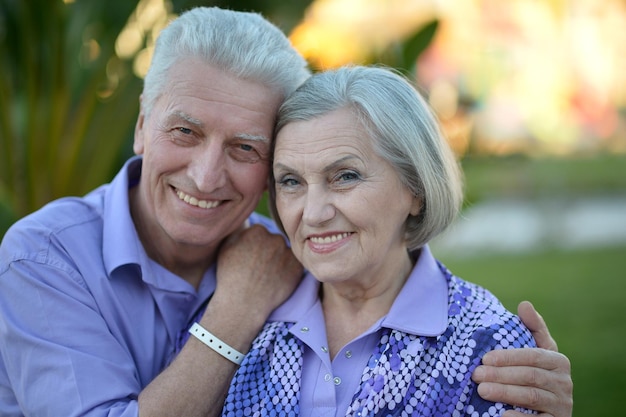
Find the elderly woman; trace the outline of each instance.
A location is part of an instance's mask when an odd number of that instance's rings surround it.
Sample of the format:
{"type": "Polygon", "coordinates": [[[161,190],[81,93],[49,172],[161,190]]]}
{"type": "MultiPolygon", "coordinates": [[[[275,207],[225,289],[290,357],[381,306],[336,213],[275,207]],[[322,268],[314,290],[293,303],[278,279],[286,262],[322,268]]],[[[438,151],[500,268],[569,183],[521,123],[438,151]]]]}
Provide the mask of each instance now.
{"type": "Polygon", "coordinates": [[[237,370],[225,402],[223,415],[380,416],[496,416],[508,409],[525,410],[481,398],[471,377],[486,351],[534,346],[534,340],[524,325],[487,290],[456,277],[432,256],[427,243],[442,232],[455,218],[462,202],[462,181],[457,162],[441,134],[436,119],[417,91],[401,76],[388,69],[372,67],[348,67],[312,76],[282,105],[278,117],[270,188],[272,213],[290,241],[293,252],[308,271],[299,287],[287,302],[275,311],[237,370]]]}
{"type": "Polygon", "coordinates": [[[278,118],[271,188],[273,214],[288,237],[295,255],[309,272],[292,299],[275,313],[237,373],[225,406],[226,413],[276,411],[285,414],[351,416],[425,415],[498,415],[511,406],[482,400],[470,375],[488,350],[534,345],[533,339],[522,323],[485,289],[456,277],[434,258],[426,244],[444,230],[455,218],[462,202],[462,181],[457,163],[425,101],[403,77],[383,68],[350,67],[319,74],[310,79],[282,105],[278,118]]]}

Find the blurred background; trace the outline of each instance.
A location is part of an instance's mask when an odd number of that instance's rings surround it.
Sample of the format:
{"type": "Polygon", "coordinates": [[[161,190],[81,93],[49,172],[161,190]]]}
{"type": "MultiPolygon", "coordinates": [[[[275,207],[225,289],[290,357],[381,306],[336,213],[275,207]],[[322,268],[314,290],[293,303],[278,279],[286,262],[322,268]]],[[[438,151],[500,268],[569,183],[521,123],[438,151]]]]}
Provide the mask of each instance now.
{"type": "MultiPolygon", "coordinates": [[[[156,36],[172,17],[195,5],[211,5],[260,12],[282,28],[315,71],[349,63],[389,65],[398,69],[414,80],[437,114],[466,174],[466,201],[462,217],[432,245],[435,254],[459,276],[489,288],[514,312],[519,301],[529,298],[546,318],[562,352],[570,357],[575,388],[575,416],[613,416],[623,414],[621,401],[626,388],[626,316],[622,309],[626,292],[626,6],[625,0],[331,0],[200,1],[152,0],[0,0],[0,238],[13,222],[57,197],[83,194],[109,180],[132,153],[132,136],[142,84],[156,36]]],[[[266,213],[265,201],[257,209],[266,213]]]]}

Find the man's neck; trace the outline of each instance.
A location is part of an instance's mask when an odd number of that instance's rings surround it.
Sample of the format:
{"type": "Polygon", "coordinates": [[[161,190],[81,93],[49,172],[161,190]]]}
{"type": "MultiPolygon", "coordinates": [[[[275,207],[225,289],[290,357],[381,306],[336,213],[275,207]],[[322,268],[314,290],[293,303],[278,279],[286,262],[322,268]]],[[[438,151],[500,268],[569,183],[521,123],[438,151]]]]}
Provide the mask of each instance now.
{"type": "Polygon", "coordinates": [[[140,196],[140,187],[136,186],[129,190],[129,195],[131,215],[141,243],[148,257],[191,284],[194,288],[198,288],[207,270],[217,259],[218,244],[212,247],[193,245],[175,242],[158,232],[160,227],[151,223],[149,216],[143,215],[146,211],[141,209],[140,196]]]}

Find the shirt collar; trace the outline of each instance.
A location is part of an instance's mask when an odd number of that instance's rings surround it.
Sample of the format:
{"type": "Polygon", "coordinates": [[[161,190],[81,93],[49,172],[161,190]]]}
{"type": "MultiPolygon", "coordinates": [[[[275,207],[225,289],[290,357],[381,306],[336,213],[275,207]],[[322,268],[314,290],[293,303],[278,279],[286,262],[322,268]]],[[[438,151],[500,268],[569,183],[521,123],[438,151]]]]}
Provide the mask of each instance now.
{"type": "MultiPolygon", "coordinates": [[[[379,321],[379,326],[390,328],[413,334],[424,336],[436,336],[442,334],[447,327],[448,317],[448,287],[447,280],[427,245],[418,252],[418,259],[406,283],[394,302],[388,314],[379,321]]],[[[289,299],[275,310],[270,316],[269,321],[277,321],[296,322],[304,316],[313,306],[317,302],[320,283],[308,272],[298,287],[289,299]]]]}
{"type": "Polygon", "coordinates": [[[104,200],[103,227],[103,258],[106,269],[109,274],[120,266],[131,264],[142,264],[143,251],[131,216],[129,198],[129,190],[140,181],[142,157],[134,157],[128,160],[110,184],[105,193],[104,200]]]}
{"type": "Polygon", "coordinates": [[[448,319],[448,285],[447,280],[427,245],[419,251],[419,257],[414,268],[401,291],[398,295],[386,317],[382,319],[381,326],[386,327],[421,336],[436,336],[442,334],[447,327],[448,319]]]}

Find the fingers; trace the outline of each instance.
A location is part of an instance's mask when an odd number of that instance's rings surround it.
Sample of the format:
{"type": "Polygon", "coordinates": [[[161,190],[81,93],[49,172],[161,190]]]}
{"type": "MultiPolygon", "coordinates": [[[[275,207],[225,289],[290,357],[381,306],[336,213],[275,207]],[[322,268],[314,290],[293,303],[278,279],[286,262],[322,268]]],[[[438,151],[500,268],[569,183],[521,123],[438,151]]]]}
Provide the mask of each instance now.
{"type": "Polygon", "coordinates": [[[498,383],[483,383],[478,386],[478,392],[481,397],[487,400],[495,402],[501,402],[521,407],[542,411],[546,404],[554,403],[556,399],[552,393],[540,389],[521,386],[497,384],[498,383]]]}
{"type": "Polygon", "coordinates": [[[527,301],[522,301],[518,307],[518,315],[522,321],[531,332],[536,342],[538,347],[554,351],[558,351],[557,343],[551,336],[543,317],[537,312],[532,304],[527,301]]]}
{"type": "MultiPolygon", "coordinates": [[[[571,417],[573,406],[572,395],[557,395],[552,392],[532,387],[525,387],[488,383],[483,383],[478,386],[478,392],[480,396],[489,401],[506,403],[516,406],[534,410],[539,412],[539,416],[552,417],[571,417]]],[[[525,414],[510,410],[503,414],[503,416],[512,417],[528,416],[525,414]]]]}
{"type": "MultiPolygon", "coordinates": [[[[528,414],[513,410],[507,410],[502,415],[502,417],[528,417],[528,414]]],[[[545,413],[540,413],[535,416],[537,417],[554,417],[553,415],[545,413]]]]}
{"type": "Polygon", "coordinates": [[[569,375],[566,370],[558,368],[553,368],[547,369],[534,366],[491,366],[481,365],[475,369],[472,378],[475,382],[481,383],[485,382],[492,383],[496,383],[500,385],[537,387],[545,389],[552,385],[561,383],[561,379],[566,379],[569,375]],[[567,377],[563,378],[564,374],[567,377]]]}
{"type": "Polygon", "coordinates": [[[549,370],[558,370],[569,373],[571,365],[569,359],[564,355],[558,352],[539,348],[520,348],[516,349],[500,349],[491,351],[486,353],[482,360],[483,365],[498,367],[514,367],[521,366],[534,367],[549,370]]]}
{"type": "Polygon", "coordinates": [[[483,359],[484,365],[479,366],[472,375],[472,379],[478,383],[478,392],[480,396],[487,400],[515,405],[543,412],[546,416],[563,417],[571,416],[573,404],[573,383],[571,378],[570,363],[567,357],[557,352],[535,348],[522,349],[500,350],[489,352],[483,359]]]}
{"type": "Polygon", "coordinates": [[[283,236],[271,233],[261,226],[255,225],[237,233],[233,233],[223,244],[220,250],[217,265],[217,285],[213,298],[225,299],[229,302],[237,302],[256,306],[267,314],[286,299],[294,290],[302,278],[303,268],[287,245],[283,236]]]}

